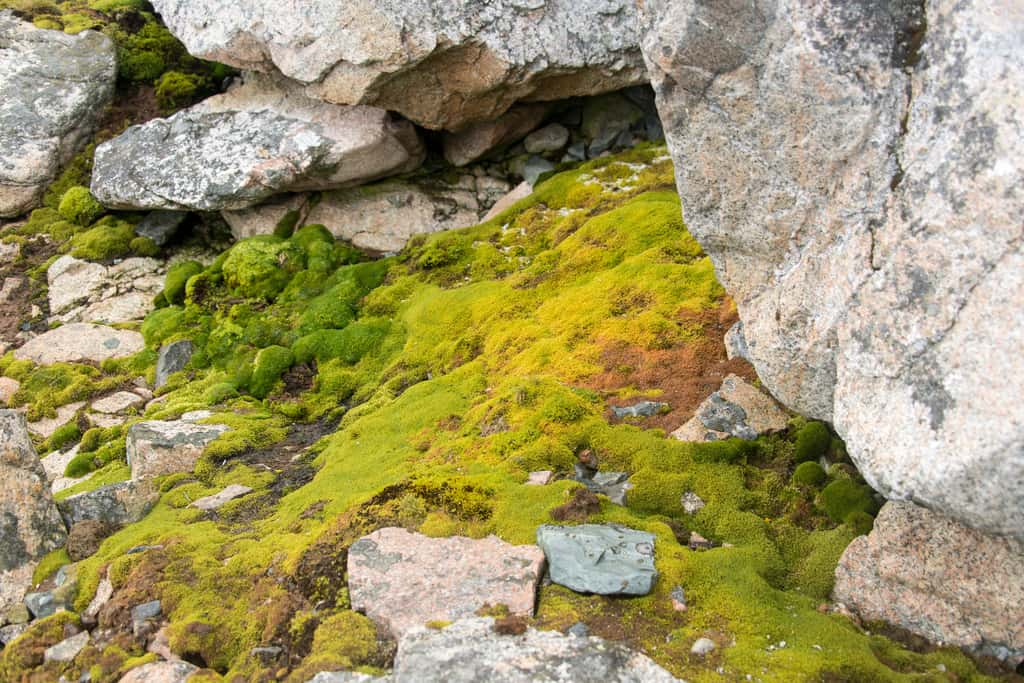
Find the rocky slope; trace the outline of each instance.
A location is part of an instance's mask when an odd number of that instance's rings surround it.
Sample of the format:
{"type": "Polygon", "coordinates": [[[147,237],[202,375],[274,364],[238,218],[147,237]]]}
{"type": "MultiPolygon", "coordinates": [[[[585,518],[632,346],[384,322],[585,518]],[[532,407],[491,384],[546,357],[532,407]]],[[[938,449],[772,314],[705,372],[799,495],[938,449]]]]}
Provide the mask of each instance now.
{"type": "MultiPolygon", "coordinates": [[[[883,222],[912,173],[896,166],[914,119],[899,123],[907,89],[921,81],[921,17],[912,7],[758,6],[754,9],[653,2],[642,8],[669,149],[647,87],[595,95],[641,80],[638,17],[631,3],[355,4],[224,7],[215,17],[197,3],[155,2],[192,51],[246,69],[240,74],[189,55],[144,3],[128,0],[72,0],[61,4],[0,0],[25,41],[109,42],[117,52],[116,96],[81,114],[99,133],[33,201],[42,207],[0,226],[0,395],[2,430],[0,680],[184,681],[549,680],[1006,680],[1021,657],[1019,547],[910,504],[884,503],[853,465],[866,459],[840,410],[814,397],[846,375],[834,355],[840,311],[799,337],[790,317],[758,321],[757,295],[770,285],[780,303],[810,311],[821,291],[856,314],[871,274],[857,278],[864,215],[845,211],[852,202],[883,222]],[[788,405],[835,421],[853,441],[853,460],[828,425],[789,412],[765,392],[746,356],[788,405]],[[750,211],[770,212],[779,227],[804,214],[807,230],[766,242],[750,211]],[[774,261],[801,244],[788,281],[774,261]],[[788,368],[764,335],[793,346],[788,368]],[[778,107],[815,125],[779,126],[778,107]],[[734,223],[711,219],[717,201],[734,223]],[[730,144],[754,162],[735,165],[730,144]],[[873,194],[894,171],[901,183],[873,194]]],[[[934,230],[887,233],[874,223],[880,272],[903,273],[900,249],[937,239],[934,230]]],[[[860,357],[882,359],[875,335],[860,357]]],[[[901,220],[912,221],[919,206],[906,199],[901,220]]],[[[961,261],[985,256],[968,243],[961,261]]],[[[0,55],[17,67],[18,46],[0,55]]]]}

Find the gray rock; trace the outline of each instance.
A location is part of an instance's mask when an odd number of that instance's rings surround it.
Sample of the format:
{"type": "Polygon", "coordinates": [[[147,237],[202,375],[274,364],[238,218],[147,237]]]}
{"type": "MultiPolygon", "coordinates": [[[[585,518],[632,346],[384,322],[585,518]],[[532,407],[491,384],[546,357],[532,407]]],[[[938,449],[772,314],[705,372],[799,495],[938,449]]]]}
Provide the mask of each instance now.
{"type": "Polygon", "coordinates": [[[14,351],[14,357],[19,360],[30,360],[39,365],[49,365],[61,362],[81,362],[86,361],[99,362],[113,358],[121,358],[133,355],[144,348],[144,341],[140,333],[129,330],[120,330],[105,326],[85,323],[73,323],[50,330],[32,339],[14,351]]]}
{"type": "Polygon", "coordinates": [[[890,499],[912,500],[990,533],[1024,537],[1024,404],[1005,398],[1024,394],[1024,317],[1015,314],[1024,292],[1024,246],[1020,234],[1024,156],[1024,17],[980,0],[945,0],[889,5],[781,0],[732,7],[708,0],[656,0],[644,3],[645,52],[673,156],[687,225],[714,262],[719,278],[737,303],[750,357],[766,387],[786,405],[809,416],[832,421],[867,482],[890,499]]]}
{"type": "Polygon", "coordinates": [[[396,680],[391,676],[377,677],[357,672],[341,671],[339,672],[320,672],[306,682],[309,683],[368,683],[372,682],[387,683],[396,680]]]}
{"type": "Polygon", "coordinates": [[[845,551],[837,567],[833,598],[866,619],[886,621],[933,641],[945,643],[1002,659],[1015,666],[1024,660],[1024,572],[1024,544],[1012,538],[993,538],[948,518],[910,503],[889,502],[882,508],[869,535],[856,538],[845,551]]]}
{"type": "Polygon", "coordinates": [[[516,106],[492,121],[479,122],[453,133],[446,133],[443,137],[443,147],[445,158],[454,166],[463,166],[484,156],[494,150],[520,140],[538,126],[546,115],[547,106],[531,104],[516,106]]]}
{"type": "Polygon", "coordinates": [[[40,619],[55,614],[59,606],[61,606],[52,591],[26,593],[24,601],[25,605],[34,619],[40,619]]]}
{"type": "Polygon", "coordinates": [[[139,480],[167,474],[192,471],[207,445],[229,429],[223,425],[196,424],[183,419],[176,421],[150,421],[136,423],[129,428],[126,449],[133,480],[139,480]]]}
{"type": "Polygon", "coordinates": [[[164,263],[153,258],[128,258],[109,267],[65,255],[52,262],[47,271],[50,322],[96,322],[110,324],[142,320],[153,308],[153,297],[163,289],[166,270],[164,263]]]}
{"type": "Polygon", "coordinates": [[[699,418],[706,428],[714,431],[723,432],[736,437],[746,439],[755,439],[758,434],[746,424],[747,414],[741,405],[727,401],[716,392],[710,396],[706,402],[699,407],[698,412],[699,418]]]}
{"type": "Polygon", "coordinates": [[[730,360],[737,358],[745,359],[749,361],[750,354],[743,333],[743,325],[742,321],[738,321],[725,333],[724,342],[726,347],[727,357],[730,360]]]}
{"type": "Polygon", "coordinates": [[[120,391],[113,394],[108,395],[94,401],[90,405],[90,409],[97,412],[108,414],[124,414],[142,407],[146,400],[134,392],[120,391]]]}
{"type": "Polygon", "coordinates": [[[567,629],[566,635],[583,638],[589,636],[590,634],[589,628],[582,622],[577,622],[567,629]]]}
{"type": "Polygon", "coordinates": [[[119,683],[185,683],[191,675],[200,670],[195,666],[185,661],[161,661],[146,664],[131,670],[119,679],[119,683]]]}
{"type": "MultiPolygon", "coordinates": [[[[337,237],[350,242],[360,248],[380,253],[399,252],[412,236],[471,226],[479,222],[486,210],[482,195],[490,191],[486,183],[467,173],[453,182],[432,178],[389,180],[366,186],[323,193],[319,202],[310,210],[306,220],[308,224],[322,224],[337,237]]],[[[504,185],[496,191],[504,194],[509,186],[504,185]]]]}
{"type": "Polygon", "coordinates": [[[703,637],[696,640],[691,647],[691,653],[703,657],[716,649],[716,645],[714,641],[705,637],[703,637]]]}
{"type": "Polygon", "coordinates": [[[555,165],[549,161],[539,156],[531,156],[525,162],[522,173],[525,181],[532,187],[536,185],[541,175],[555,169],[555,165]]]}
{"type": "Polygon", "coordinates": [[[217,510],[228,502],[252,492],[253,488],[236,484],[232,484],[215,494],[198,499],[191,503],[190,507],[208,511],[217,510]]]}
{"type": "Polygon", "coordinates": [[[647,400],[628,406],[612,406],[611,409],[615,416],[620,419],[628,417],[640,418],[643,417],[651,417],[669,409],[670,407],[668,403],[648,401],[647,400]]]}
{"type": "Polygon", "coordinates": [[[705,501],[692,491],[686,491],[681,497],[681,504],[684,511],[685,512],[690,515],[695,514],[705,507],[705,501]]]}
{"type": "Polygon", "coordinates": [[[626,505],[626,498],[628,491],[634,487],[628,480],[629,474],[625,472],[595,472],[577,463],[574,469],[574,479],[583,484],[592,492],[605,495],[616,505],[626,505]]]}
{"type": "Polygon", "coordinates": [[[151,211],[134,229],[138,236],[149,238],[159,247],[165,246],[175,235],[188,218],[188,212],[165,210],[151,211]]]}
{"type": "Polygon", "coordinates": [[[567,161],[582,161],[587,159],[586,144],[581,141],[572,144],[568,147],[565,159],[567,161]]]}
{"type": "Polygon", "coordinates": [[[131,614],[133,622],[143,622],[149,620],[158,618],[162,613],[162,608],[160,600],[156,600],[138,605],[131,610],[131,614]]]}
{"type": "Polygon", "coordinates": [[[604,594],[647,595],[658,576],[654,563],[654,535],[615,525],[588,525],[558,526],[544,525],[538,528],[537,539],[548,561],[550,578],[553,582],[578,592],[604,594]]]}
{"type": "Polygon", "coordinates": [[[83,650],[90,640],[90,635],[88,631],[83,631],[47,648],[44,652],[44,662],[57,662],[64,663],[73,661],[78,654],[83,650]]]}
{"type": "Polygon", "coordinates": [[[132,128],[96,149],[91,189],[96,198],[111,208],[214,211],[252,207],[278,193],[338,188],[412,170],[420,164],[425,154],[416,132],[410,123],[393,119],[385,110],[359,106],[346,107],[310,100],[290,86],[270,78],[251,76],[245,83],[166,119],[157,119],[132,128]],[[123,163],[127,157],[136,163],[123,163]]]}
{"type": "Polygon", "coordinates": [[[629,134],[630,128],[644,117],[644,111],[618,92],[600,97],[591,98],[585,102],[581,131],[588,143],[588,152],[590,157],[595,157],[615,147],[628,146],[632,139],[623,138],[624,142],[620,142],[620,137],[629,134]]]}
{"type": "Polygon", "coordinates": [[[21,601],[25,592],[30,586],[35,563],[48,553],[61,547],[66,542],[66,528],[51,496],[46,474],[31,441],[23,413],[0,409],[0,540],[0,616],[21,601]]]}
{"type": "Polygon", "coordinates": [[[733,437],[745,439],[755,439],[758,435],[786,429],[789,419],[785,412],[769,397],[739,376],[730,374],[724,379],[720,388],[699,405],[693,418],[671,434],[674,438],[685,441],[696,441],[715,440],[733,437]]]}
{"type": "Polygon", "coordinates": [[[559,123],[551,123],[528,135],[524,140],[524,145],[527,152],[531,154],[542,154],[559,151],[565,147],[569,140],[569,130],[559,123]]]}
{"type": "Polygon", "coordinates": [[[107,37],[93,31],[85,31],[73,36],[59,31],[37,29],[30,23],[21,21],[7,10],[0,13],[0,216],[16,216],[38,205],[45,189],[56,177],[60,169],[87,140],[103,110],[112,98],[116,75],[115,47],[107,37]]]}
{"type": "Polygon", "coordinates": [[[240,4],[227,0],[201,4],[184,0],[157,0],[153,6],[192,54],[247,69],[279,73],[306,86],[306,93],[339,104],[365,104],[395,111],[425,127],[455,131],[473,122],[496,119],[518,100],[546,101],[613,90],[646,81],[638,46],[635,4],[628,0],[546,0],[498,0],[487,3],[453,3],[440,0],[414,0],[398,3],[375,0],[341,3],[314,3],[298,7],[262,0],[240,4]]]}
{"type": "Polygon", "coordinates": [[[676,679],[650,659],[619,644],[592,637],[567,636],[555,631],[538,631],[530,628],[521,636],[500,635],[494,631],[494,620],[489,618],[474,618],[458,621],[443,629],[415,629],[400,640],[392,678],[397,683],[476,683],[482,681],[498,683],[647,683],[675,683],[676,679]]]}
{"type": "Polygon", "coordinates": [[[279,225],[290,223],[300,226],[312,223],[307,220],[308,212],[312,208],[311,195],[306,193],[278,195],[251,208],[231,211],[227,210],[221,212],[221,216],[229,226],[235,239],[239,240],[258,235],[267,235],[274,234],[279,225]]]}
{"type": "Polygon", "coordinates": [[[158,355],[155,379],[155,388],[159,389],[166,384],[171,375],[184,369],[190,360],[194,351],[194,346],[191,340],[183,339],[163,345],[159,350],[158,355]]]}
{"type": "Polygon", "coordinates": [[[7,646],[23,634],[28,629],[29,625],[28,623],[23,623],[21,624],[11,624],[0,628],[0,646],[7,646]]]}
{"type": "Polygon", "coordinates": [[[159,498],[159,492],[149,481],[124,481],[103,486],[96,489],[71,496],[59,502],[58,506],[65,522],[69,528],[83,521],[90,520],[102,522],[114,527],[137,522],[146,515],[159,498]]]}
{"type": "Polygon", "coordinates": [[[265,664],[269,664],[277,661],[283,652],[283,648],[276,646],[263,646],[250,649],[250,655],[265,664]]]}

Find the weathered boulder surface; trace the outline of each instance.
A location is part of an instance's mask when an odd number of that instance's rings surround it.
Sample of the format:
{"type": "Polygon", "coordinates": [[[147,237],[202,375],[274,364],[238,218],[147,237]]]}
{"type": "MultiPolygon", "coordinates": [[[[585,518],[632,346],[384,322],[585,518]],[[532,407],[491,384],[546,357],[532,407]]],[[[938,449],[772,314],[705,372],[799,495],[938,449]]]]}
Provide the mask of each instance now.
{"type": "Polygon", "coordinates": [[[44,190],[58,174],[60,167],[75,154],[91,132],[99,115],[113,97],[116,74],[115,46],[107,37],[94,31],[85,31],[73,36],[57,31],[39,29],[5,11],[0,13],[0,216],[16,216],[38,205],[44,190]]]}
{"type": "Polygon", "coordinates": [[[61,514],[69,529],[84,521],[98,521],[114,528],[139,521],[147,514],[159,498],[159,490],[149,481],[123,481],[106,485],[93,490],[77,494],[60,501],[58,505],[61,514]]]}
{"type": "Polygon", "coordinates": [[[198,667],[183,661],[160,661],[146,664],[131,670],[119,679],[119,683],[186,683],[190,676],[199,671],[198,667]]]}
{"type": "Polygon", "coordinates": [[[184,420],[162,421],[156,420],[136,423],[129,428],[126,445],[127,457],[133,480],[140,480],[157,476],[182,472],[191,472],[207,445],[223,433],[229,430],[227,426],[215,424],[197,424],[184,420]]]}
{"type": "Polygon", "coordinates": [[[630,0],[497,0],[487,3],[454,3],[443,0],[415,0],[399,3],[383,0],[289,5],[263,0],[240,4],[230,1],[156,0],[153,4],[171,30],[194,55],[251,70],[279,73],[304,85],[311,96],[341,104],[365,104],[395,111],[427,128],[454,130],[472,122],[497,118],[518,100],[552,100],[613,90],[646,81],[638,40],[636,7],[630,0]]]}
{"type": "Polygon", "coordinates": [[[334,105],[306,97],[298,88],[281,80],[253,74],[246,81],[183,112],[134,127],[96,149],[91,189],[96,198],[110,208],[214,211],[251,207],[276,194],[292,191],[321,190],[354,185],[417,168],[424,158],[423,147],[413,126],[375,107],[334,105]]]}
{"type": "Polygon", "coordinates": [[[106,266],[65,255],[53,262],[47,270],[48,292],[51,322],[88,322],[110,324],[142,320],[153,308],[153,297],[163,289],[166,268],[160,261],[150,258],[129,258],[110,266],[106,266]]]}
{"type": "Polygon", "coordinates": [[[615,525],[584,524],[577,526],[541,525],[537,531],[537,540],[550,566],[550,577],[553,582],[578,592],[602,594],[645,595],[650,592],[658,575],[654,561],[654,534],[615,525]]]}
{"type": "Polygon", "coordinates": [[[326,192],[306,216],[307,224],[322,224],[337,237],[348,241],[360,248],[383,253],[400,251],[412,236],[471,226],[479,222],[488,209],[509,190],[509,185],[495,178],[465,174],[452,183],[430,178],[385,181],[372,185],[326,192]]]}
{"type": "Polygon", "coordinates": [[[837,567],[833,597],[868,620],[885,620],[928,638],[1007,660],[1015,667],[1024,657],[1024,544],[1014,539],[991,537],[911,503],[889,502],[882,508],[869,535],[858,537],[848,546],[837,567]]]}
{"type": "Polygon", "coordinates": [[[20,601],[31,584],[34,563],[48,553],[62,546],[66,539],[66,528],[51,496],[46,475],[30,439],[24,415],[13,410],[0,410],[0,616],[20,601]]]}
{"type": "Polygon", "coordinates": [[[890,499],[916,501],[984,531],[1024,538],[1024,404],[1006,399],[1024,393],[1024,318],[1018,314],[1024,287],[1022,158],[1024,150],[1024,15],[1013,3],[941,0],[887,4],[766,0],[751,4],[687,0],[653,0],[643,3],[644,48],[673,156],[687,224],[714,262],[718,276],[738,303],[748,355],[771,394],[801,413],[833,422],[866,480],[890,499]]]}
{"type": "Polygon", "coordinates": [[[622,644],[609,642],[597,637],[565,635],[556,631],[540,631],[530,628],[521,635],[501,635],[495,631],[494,619],[489,618],[472,618],[459,621],[443,629],[421,628],[411,631],[400,640],[392,678],[397,683],[413,682],[462,683],[489,681],[500,683],[601,683],[612,681],[619,683],[676,683],[677,679],[644,655],[630,650],[622,644]]]}
{"type": "Polygon", "coordinates": [[[122,358],[132,355],[144,349],[144,339],[140,333],[87,323],[71,323],[46,332],[32,339],[14,351],[14,358],[21,360],[30,360],[39,365],[47,365],[63,362],[81,362],[86,361],[99,362],[112,358],[122,358]]]}
{"type": "Polygon", "coordinates": [[[508,606],[510,614],[532,616],[538,583],[543,573],[544,553],[535,546],[513,546],[493,536],[477,540],[464,537],[432,538],[397,528],[383,528],[360,539],[349,548],[347,562],[348,584],[352,608],[360,611],[384,627],[396,638],[411,629],[432,621],[453,620],[472,615],[486,604],[508,606]]]}

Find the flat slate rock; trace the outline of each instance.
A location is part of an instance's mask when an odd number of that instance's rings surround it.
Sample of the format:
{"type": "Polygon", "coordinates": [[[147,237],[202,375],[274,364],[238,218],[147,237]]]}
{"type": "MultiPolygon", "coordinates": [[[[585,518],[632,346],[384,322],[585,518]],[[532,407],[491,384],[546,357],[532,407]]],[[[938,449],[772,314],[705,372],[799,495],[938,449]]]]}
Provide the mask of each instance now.
{"type": "Polygon", "coordinates": [[[349,548],[347,566],[350,597],[353,609],[363,612],[397,637],[414,627],[436,620],[453,620],[470,615],[485,604],[507,606],[511,614],[532,616],[537,585],[543,572],[544,554],[535,546],[513,546],[493,536],[483,539],[473,539],[462,537],[432,538],[398,528],[384,528],[360,539],[349,548]]]}
{"type": "Polygon", "coordinates": [[[619,526],[586,524],[577,526],[562,526],[544,525],[537,529],[538,545],[542,548],[549,564],[549,573],[552,581],[581,593],[643,595],[650,592],[658,575],[654,562],[654,534],[619,526]]]}
{"type": "Polygon", "coordinates": [[[599,637],[565,635],[556,631],[539,631],[529,628],[523,635],[502,635],[495,632],[493,618],[469,618],[442,629],[419,628],[409,632],[400,640],[392,678],[395,683],[475,683],[482,680],[492,683],[676,683],[677,679],[644,655],[630,650],[622,644],[605,641],[599,637]]]}
{"type": "Polygon", "coordinates": [[[133,355],[143,349],[145,345],[141,334],[130,330],[120,330],[105,326],[86,323],[71,323],[46,332],[32,339],[14,351],[14,357],[19,360],[30,360],[39,365],[49,365],[62,362],[79,362],[88,361],[99,362],[113,358],[121,358],[133,355]]]}

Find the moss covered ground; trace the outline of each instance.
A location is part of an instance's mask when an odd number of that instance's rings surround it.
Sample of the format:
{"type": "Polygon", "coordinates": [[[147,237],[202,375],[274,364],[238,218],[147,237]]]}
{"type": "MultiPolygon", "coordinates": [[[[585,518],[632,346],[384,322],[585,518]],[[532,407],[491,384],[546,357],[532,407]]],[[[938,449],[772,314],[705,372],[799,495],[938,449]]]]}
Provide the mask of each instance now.
{"type": "MultiPolygon", "coordinates": [[[[580,486],[566,478],[583,449],[596,453],[602,470],[629,471],[634,487],[624,508],[602,497],[587,521],[619,523],[654,533],[659,580],[650,596],[629,599],[579,595],[553,584],[541,588],[534,625],[562,630],[582,620],[594,634],[628,642],[685,680],[965,681],[985,679],[958,650],[912,652],[825,609],[837,559],[851,539],[869,529],[875,502],[824,425],[795,419],[788,431],[751,442],[680,443],[647,422],[609,419],[608,400],[642,393],[621,368],[608,368],[609,350],[625,346],[654,354],[722,342],[693,320],[730,307],[709,260],[685,228],[665,148],[645,146],[550,176],[530,196],[487,224],[418,239],[396,257],[370,262],[317,226],[238,242],[210,266],[190,265],[173,270],[156,309],[141,327],[149,348],[137,357],[101,368],[68,370],[67,401],[138,372],[151,375],[159,345],[188,337],[197,347],[190,365],[172,377],[144,418],[171,419],[200,408],[233,429],[212,444],[194,472],[161,480],[162,499],[146,518],[107,538],[96,555],[78,563],[77,611],[87,606],[105,572],[117,588],[113,606],[100,614],[100,626],[124,633],[125,606],[159,598],[169,619],[170,649],[209,668],[209,681],[304,681],[316,671],[349,667],[371,672],[386,668],[391,652],[367,620],[350,610],[345,583],[346,548],[374,528],[397,525],[435,536],[494,534],[511,543],[534,543],[536,528],[580,486]],[[255,489],[213,514],[190,509],[187,504],[235,482],[255,489]],[[284,647],[283,658],[270,664],[249,653],[263,644],[284,647]],[[547,486],[526,486],[529,471],[553,470],[561,477],[547,486]],[[693,641],[708,635],[720,646],[705,658],[689,654],[693,641]],[[680,496],[691,490],[707,503],[696,515],[684,512],[680,496]],[[593,382],[611,369],[626,379],[617,387],[593,382]],[[679,585],[686,591],[686,611],[675,610],[670,593],[679,585]],[[707,551],[688,548],[691,531],[714,544],[707,551]],[[836,463],[826,469],[800,465],[823,459],[836,463]],[[125,554],[139,545],[161,546],[145,553],[125,554]]],[[[93,455],[78,466],[102,471],[70,493],[126,477],[122,430],[91,430],[80,437],[93,455]]],[[[91,644],[68,671],[89,668],[94,682],[111,681],[146,654],[125,635],[102,648],[91,644]]],[[[42,625],[2,654],[0,668],[14,679],[62,674],[57,664],[39,668],[37,642],[49,633],[42,625]]],[[[28,386],[19,400],[40,411],[53,406],[28,386]]],[[[0,368],[6,374],[28,372],[8,357],[0,368]]]]}

